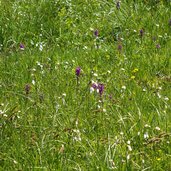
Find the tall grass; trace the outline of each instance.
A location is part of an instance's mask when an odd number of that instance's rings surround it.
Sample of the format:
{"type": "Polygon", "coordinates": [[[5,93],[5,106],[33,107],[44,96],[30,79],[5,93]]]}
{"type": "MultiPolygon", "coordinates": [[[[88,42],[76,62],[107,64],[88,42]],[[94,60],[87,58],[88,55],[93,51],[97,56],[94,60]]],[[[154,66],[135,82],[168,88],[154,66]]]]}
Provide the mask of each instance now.
{"type": "Polygon", "coordinates": [[[91,0],[82,1],[76,0],[50,0],[10,1],[0,0],[0,117],[1,150],[0,155],[0,170],[119,170],[145,170],[154,171],[171,169],[171,102],[171,51],[171,2],[166,0],[156,1],[131,1],[123,0],[119,5],[117,1],[91,0]],[[80,73],[75,70],[80,67],[80,73]]]}

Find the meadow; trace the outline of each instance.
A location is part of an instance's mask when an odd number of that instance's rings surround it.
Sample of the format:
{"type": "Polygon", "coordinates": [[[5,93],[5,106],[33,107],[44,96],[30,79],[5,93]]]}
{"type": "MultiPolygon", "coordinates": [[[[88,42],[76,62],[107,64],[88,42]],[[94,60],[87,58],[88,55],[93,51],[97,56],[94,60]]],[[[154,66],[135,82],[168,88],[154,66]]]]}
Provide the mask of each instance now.
{"type": "Polygon", "coordinates": [[[120,1],[110,0],[0,0],[0,171],[25,171],[29,170],[40,171],[72,170],[85,171],[104,171],[108,170],[125,171],[171,171],[171,0],[165,0],[124,0],[120,1]]]}

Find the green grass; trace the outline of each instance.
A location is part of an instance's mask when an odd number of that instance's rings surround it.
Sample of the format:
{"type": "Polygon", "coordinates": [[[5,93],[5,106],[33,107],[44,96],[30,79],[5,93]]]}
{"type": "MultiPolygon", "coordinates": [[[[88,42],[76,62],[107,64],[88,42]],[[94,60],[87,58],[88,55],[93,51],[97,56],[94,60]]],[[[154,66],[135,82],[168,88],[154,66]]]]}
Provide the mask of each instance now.
{"type": "Polygon", "coordinates": [[[134,170],[145,171],[171,171],[171,45],[171,27],[168,23],[171,19],[171,4],[170,0],[152,1],[133,1],[123,0],[120,5],[120,9],[116,9],[116,1],[110,0],[58,0],[38,0],[23,1],[15,0],[11,1],[0,0],[0,105],[0,170],[6,171],[11,170],[96,170],[103,171],[107,170],[130,171],[134,170]],[[91,92],[93,82],[105,85],[102,95],[95,89],[91,92]],[[77,77],[75,71],[78,65],[81,69],[81,74],[77,77]],[[93,34],[96,29],[99,33],[98,38],[93,34]],[[24,44],[24,50],[20,49],[20,44],[24,44]],[[143,35],[139,36],[142,28],[143,35]],[[117,49],[120,44],[122,49],[117,49]]]}

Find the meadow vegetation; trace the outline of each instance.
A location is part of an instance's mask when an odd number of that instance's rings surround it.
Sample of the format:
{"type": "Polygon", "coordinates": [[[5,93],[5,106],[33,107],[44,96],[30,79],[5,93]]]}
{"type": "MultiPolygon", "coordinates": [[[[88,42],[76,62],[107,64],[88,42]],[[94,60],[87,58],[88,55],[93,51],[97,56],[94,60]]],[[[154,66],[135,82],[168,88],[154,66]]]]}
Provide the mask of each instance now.
{"type": "Polygon", "coordinates": [[[103,171],[107,170],[126,171],[171,171],[171,0],[141,0],[137,1],[124,0],[120,1],[111,0],[0,0],[0,150],[0,170],[4,171],[13,170],[23,171],[28,170],[96,170],[103,171]]]}

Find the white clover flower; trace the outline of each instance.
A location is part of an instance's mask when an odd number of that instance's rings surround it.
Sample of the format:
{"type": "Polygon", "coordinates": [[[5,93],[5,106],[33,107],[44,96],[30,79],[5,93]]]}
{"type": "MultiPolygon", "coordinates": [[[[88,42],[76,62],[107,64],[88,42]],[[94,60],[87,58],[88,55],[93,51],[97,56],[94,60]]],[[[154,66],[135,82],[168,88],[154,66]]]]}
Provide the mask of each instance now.
{"type": "Polygon", "coordinates": [[[121,132],[120,131],[120,135],[123,135],[125,133],[121,132]]]}
{"type": "Polygon", "coordinates": [[[39,48],[40,52],[41,51],[43,50],[43,46],[42,43],[40,43],[39,48]]]}
{"type": "Polygon", "coordinates": [[[159,131],[160,131],[160,128],[159,127],[155,127],[156,130],[159,131]]]}
{"type": "Polygon", "coordinates": [[[35,85],[35,80],[32,80],[32,84],[35,85]]]}
{"type": "Polygon", "coordinates": [[[65,97],[66,97],[66,93],[63,93],[62,96],[65,97]]]}
{"type": "Polygon", "coordinates": [[[162,87],[158,87],[159,90],[162,90],[162,87]]]}
{"type": "Polygon", "coordinates": [[[169,99],[169,98],[165,96],[164,99],[166,101],[170,100],[169,99]]]}
{"type": "Polygon", "coordinates": [[[103,112],[106,112],[106,109],[103,109],[103,112]]]}
{"type": "Polygon", "coordinates": [[[96,77],[98,77],[98,74],[96,73],[92,74],[96,77]]]}
{"type": "Polygon", "coordinates": [[[144,127],[146,128],[150,128],[151,126],[147,124],[145,124],[144,127]]]}
{"type": "Polygon", "coordinates": [[[148,139],[149,137],[148,133],[146,132],[144,135],[144,139],[148,139]]]}
{"type": "Polygon", "coordinates": [[[128,153],[127,158],[128,161],[130,159],[130,155],[128,153]]]}
{"type": "Polygon", "coordinates": [[[131,142],[130,141],[129,139],[127,142],[127,143],[129,146],[131,142]]]}
{"type": "Polygon", "coordinates": [[[125,90],[126,88],[127,87],[123,85],[122,88],[123,89],[125,90]]]}
{"type": "Polygon", "coordinates": [[[94,88],[92,87],[90,87],[90,93],[94,92],[94,88]]]}
{"type": "Polygon", "coordinates": [[[142,91],[145,92],[147,91],[144,87],[142,91]]]}
{"type": "Polygon", "coordinates": [[[160,96],[159,92],[157,92],[157,96],[160,98],[161,98],[161,94],[160,96]]]}
{"type": "Polygon", "coordinates": [[[132,151],[132,147],[129,145],[127,145],[129,151],[132,151]]]}

